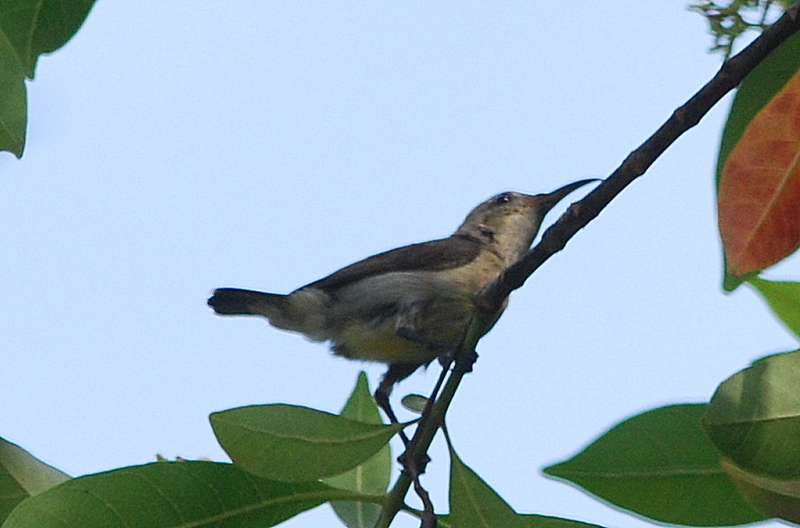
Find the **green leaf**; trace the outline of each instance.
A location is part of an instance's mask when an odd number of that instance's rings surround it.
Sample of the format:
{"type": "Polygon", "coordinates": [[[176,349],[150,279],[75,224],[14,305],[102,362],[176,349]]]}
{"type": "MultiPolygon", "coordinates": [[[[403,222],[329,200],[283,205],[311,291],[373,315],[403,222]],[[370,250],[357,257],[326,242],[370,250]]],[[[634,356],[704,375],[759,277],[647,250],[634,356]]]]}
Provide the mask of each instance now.
{"type": "Polygon", "coordinates": [[[42,462],[17,445],[0,438],[0,522],[8,516],[15,506],[27,497],[40,493],[69,479],[68,475],[42,462]]]}
{"type": "Polygon", "coordinates": [[[720,455],[705,435],[700,421],[706,406],[702,404],[684,404],[662,407],[630,418],[615,426],[571,459],[544,469],[547,475],[566,480],[619,507],[660,522],[696,526],[718,526],[750,523],[765,519],[742,498],[720,466],[720,455]]]}
{"type": "Polygon", "coordinates": [[[401,403],[406,409],[417,414],[423,414],[425,409],[429,402],[429,400],[427,397],[417,394],[410,394],[402,397],[401,403]]]}
{"type": "Polygon", "coordinates": [[[534,514],[517,514],[517,522],[516,524],[518,528],[588,528],[592,527],[596,528],[598,525],[567,519],[557,517],[534,514]]]}
{"type": "Polygon", "coordinates": [[[470,468],[463,463],[456,453],[453,447],[449,445],[451,463],[449,499],[450,509],[450,521],[456,526],[462,527],[473,526],[479,527],[500,526],[513,526],[516,522],[517,513],[509,505],[470,468]]]}
{"type": "Polygon", "coordinates": [[[765,357],[755,362],[749,367],[739,372],[721,384],[713,395],[703,422],[712,441],[727,456],[744,469],[761,475],[785,479],[800,477],[800,350],[765,357]]]}
{"type": "Polygon", "coordinates": [[[791,332],[800,337],[800,283],[794,282],[785,282],[769,281],[756,277],[752,277],[747,280],[764,298],[772,310],[780,319],[791,332]]]}
{"type": "MultiPolygon", "coordinates": [[[[358,492],[362,494],[380,496],[384,495],[390,482],[392,462],[390,446],[387,444],[363,463],[344,473],[324,479],[325,483],[335,488],[358,492]]],[[[366,375],[362,370],[358,377],[357,383],[340,416],[351,420],[373,424],[383,424],[380,413],[369,389],[366,375]]],[[[375,525],[381,510],[381,505],[367,502],[347,502],[335,501],[330,504],[344,524],[350,528],[370,528],[375,525]]]]}
{"type": "Polygon", "coordinates": [[[20,158],[24,148],[26,120],[26,94],[24,82],[26,77],[33,78],[38,57],[42,54],[52,52],[64,45],[79,29],[96,0],[72,0],[68,2],[57,0],[3,0],[0,4],[0,150],[8,150],[20,158]]]}
{"type": "Polygon", "coordinates": [[[56,0],[4,0],[0,9],[0,31],[12,45],[16,55],[23,66],[27,77],[33,78],[36,64],[39,55],[52,52],[63,46],[79,30],[96,0],[71,0],[67,2],[56,0]]]}
{"type": "Polygon", "coordinates": [[[159,462],[76,478],[24,501],[11,514],[2,528],[63,528],[67,526],[86,528],[154,528],[181,527],[210,528],[214,527],[263,528],[276,525],[302,512],[313,508],[332,497],[339,498],[346,492],[332,489],[320,483],[287,484],[256,478],[229,463],[188,462],[159,462]]]}
{"type": "MultiPolygon", "coordinates": [[[[516,519],[512,524],[496,525],[502,528],[510,527],[515,528],[598,528],[599,525],[591,524],[563,518],[536,514],[516,514],[516,519]]],[[[441,515],[437,515],[437,519],[439,528],[461,528],[462,524],[456,524],[451,515],[445,514],[441,515]]],[[[465,526],[476,526],[469,521],[465,526]]],[[[476,525],[484,528],[487,526],[478,524],[480,525],[476,525]]]]}
{"type": "Polygon", "coordinates": [[[769,517],[782,519],[800,525],[800,480],[789,480],[771,479],[767,477],[759,476],[745,471],[726,459],[722,464],[723,468],[744,496],[761,511],[769,517]]]}
{"type": "Polygon", "coordinates": [[[595,525],[554,517],[529,514],[517,514],[496,492],[459,458],[448,438],[448,445],[451,460],[449,506],[451,514],[438,516],[441,527],[473,528],[506,527],[523,528],[527,527],[544,528],[578,528],[597,527],[595,525]]]}
{"type": "MultiPolygon", "coordinates": [[[[746,77],[737,90],[722,135],[716,170],[716,181],[718,188],[721,174],[729,155],[752,119],[782,88],[800,68],[800,32],[788,39],[774,51],[746,77]]],[[[735,277],[728,274],[726,265],[723,287],[727,291],[732,291],[742,283],[744,279],[740,277],[735,277]]]]}
{"type": "Polygon", "coordinates": [[[244,469],[264,478],[288,482],[303,482],[336,475],[355,467],[379,451],[404,425],[376,425],[357,422],[328,413],[304,407],[279,404],[242,407],[215,413],[210,416],[212,427],[222,447],[235,463],[244,469]]]}
{"type": "Polygon", "coordinates": [[[9,151],[21,158],[24,149],[27,114],[25,79],[24,71],[8,39],[0,33],[0,150],[9,151]]]}

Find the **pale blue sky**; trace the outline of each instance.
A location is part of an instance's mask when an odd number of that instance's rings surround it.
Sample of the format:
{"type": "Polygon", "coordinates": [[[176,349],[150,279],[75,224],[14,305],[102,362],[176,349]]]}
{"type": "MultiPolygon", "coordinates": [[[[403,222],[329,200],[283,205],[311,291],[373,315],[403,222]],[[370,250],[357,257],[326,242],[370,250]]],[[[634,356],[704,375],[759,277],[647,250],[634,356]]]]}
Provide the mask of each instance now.
{"type": "MultiPolygon", "coordinates": [[[[295,335],[279,332],[260,320],[215,318],[204,302],[214,287],[231,285],[285,293],[365,256],[405,244],[449,235],[477,203],[502,190],[542,193],[580,178],[606,175],[715,72],[721,59],[705,52],[711,41],[703,20],[678,1],[571,2],[567,7],[521,2],[286,3],[256,2],[201,3],[177,1],[99,2],[78,35],[61,51],[40,61],[35,82],[29,85],[30,126],[24,159],[0,156],[0,274],[2,365],[0,373],[0,434],[74,476],[153,460],[156,455],[224,459],[207,422],[209,412],[252,403],[286,402],[339,411],[363,367],[374,385],[384,367],[347,362],[295,335]]],[[[623,417],[666,403],[707,400],[718,383],[763,354],[795,348],[794,341],[747,288],[727,297],[720,290],[720,249],[714,221],[713,170],[727,99],[517,292],[498,326],[479,344],[480,360],[458,394],[448,421],[459,455],[519,511],[559,515],[621,528],[645,526],[644,522],[616,512],[572,488],[539,476],[540,467],[568,457],[623,417]]],[[[425,480],[440,511],[446,509],[447,454],[438,441],[425,480]]],[[[429,391],[438,371],[434,368],[399,385],[396,395],[429,391]]],[[[290,527],[332,525],[332,512],[325,506],[285,524],[290,527]]],[[[796,261],[771,275],[798,277],[796,261]]],[[[409,517],[396,526],[417,526],[409,517]]]]}

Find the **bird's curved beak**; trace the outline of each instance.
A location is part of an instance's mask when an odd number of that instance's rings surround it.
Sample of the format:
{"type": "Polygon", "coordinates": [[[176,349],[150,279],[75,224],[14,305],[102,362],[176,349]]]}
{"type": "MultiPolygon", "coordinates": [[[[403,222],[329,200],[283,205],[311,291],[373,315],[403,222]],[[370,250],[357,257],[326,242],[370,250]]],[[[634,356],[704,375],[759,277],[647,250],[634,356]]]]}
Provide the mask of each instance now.
{"type": "Polygon", "coordinates": [[[594,178],[577,181],[563,186],[549,193],[539,194],[532,197],[538,202],[541,212],[546,213],[568,195],[577,189],[590,183],[600,181],[600,179],[594,178]]]}

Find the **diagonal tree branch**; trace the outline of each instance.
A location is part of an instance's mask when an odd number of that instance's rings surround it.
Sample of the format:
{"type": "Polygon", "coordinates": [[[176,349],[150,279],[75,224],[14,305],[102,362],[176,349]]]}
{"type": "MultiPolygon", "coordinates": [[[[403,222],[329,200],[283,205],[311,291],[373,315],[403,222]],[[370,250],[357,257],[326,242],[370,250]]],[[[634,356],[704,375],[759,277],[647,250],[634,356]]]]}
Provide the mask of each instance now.
{"type": "Polygon", "coordinates": [[[716,75],[682,106],[675,110],[663,125],[637,149],[633,151],[613,173],[583,199],[575,203],[551,226],[545,231],[540,242],[518,262],[507,269],[503,276],[486,287],[476,300],[476,305],[485,313],[495,313],[502,302],[513,290],[520,288],[537,269],[554,254],[563,249],[569,240],[592,220],[623,190],[650,167],[662,153],[685,132],[696,125],[716,103],[737,86],[759,64],[775,49],[800,29],[800,4],[795,4],[778,20],[742,51],[724,63],[716,75]]]}
{"type": "MultiPolygon", "coordinates": [[[[405,464],[419,465],[424,459],[436,432],[443,425],[446,412],[463,377],[473,366],[475,345],[482,334],[481,328],[488,323],[503,301],[514,290],[520,288],[535,271],[554,254],[564,248],[569,240],[593,219],[623,190],[650,167],[661,154],[685,132],[697,124],[719,100],[732,90],[775,49],[800,29],[800,2],[787,10],[784,15],[741,52],[726,62],[712,79],[683,105],[674,111],[668,120],[638,148],[630,154],[612,174],[582,200],[573,204],[543,235],[542,240],[517,263],[506,270],[502,277],[487,286],[475,300],[480,312],[472,322],[455,356],[455,364],[440,395],[426,410],[403,458],[405,464]]],[[[413,481],[411,475],[415,472],[406,467],[386,497],[376,528],[387,528],[400,510],[404,508],[404,499],[413,481]]]]}

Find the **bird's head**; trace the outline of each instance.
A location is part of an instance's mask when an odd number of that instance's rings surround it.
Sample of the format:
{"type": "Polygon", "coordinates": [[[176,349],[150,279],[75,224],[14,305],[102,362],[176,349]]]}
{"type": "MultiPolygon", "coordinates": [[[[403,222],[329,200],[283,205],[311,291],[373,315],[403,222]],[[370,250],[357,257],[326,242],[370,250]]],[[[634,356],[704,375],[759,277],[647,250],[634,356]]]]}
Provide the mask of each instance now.
{"type": "Polygon", "coordinates": [[[510,265],[517,261],[530,247],[538,232],[545,215],[561,200],[576,189],[597,180],[593,179],[585,179],[566,185],[550,193],[534,195],[530,195],[514,192],[505,192],[495,196],[473,209],[459,228],[455,234],[476,239],[488,245],[510,265]]]}

